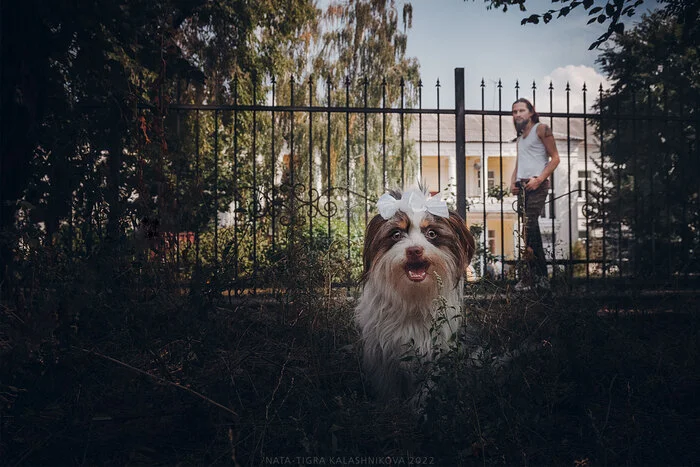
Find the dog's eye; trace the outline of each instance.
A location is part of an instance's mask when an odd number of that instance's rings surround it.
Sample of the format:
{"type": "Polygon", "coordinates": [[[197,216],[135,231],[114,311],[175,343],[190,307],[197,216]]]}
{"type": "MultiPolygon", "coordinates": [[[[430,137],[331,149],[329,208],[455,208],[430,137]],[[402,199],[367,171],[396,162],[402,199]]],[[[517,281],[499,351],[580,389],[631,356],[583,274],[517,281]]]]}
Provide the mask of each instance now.
{"type": "Polygon", "coordinates": [[[432,229],[430,229],[426,231],[425,236],[429,239],[433,239],[437,238],[438,235],[436,231],[432,229]]]}
{"type": "Polygon", "coordinates": [[[403,235],[401,230],[394,230],[391,236],[392,240],[397,241],[401,240],[401,239],[403,235]]]}

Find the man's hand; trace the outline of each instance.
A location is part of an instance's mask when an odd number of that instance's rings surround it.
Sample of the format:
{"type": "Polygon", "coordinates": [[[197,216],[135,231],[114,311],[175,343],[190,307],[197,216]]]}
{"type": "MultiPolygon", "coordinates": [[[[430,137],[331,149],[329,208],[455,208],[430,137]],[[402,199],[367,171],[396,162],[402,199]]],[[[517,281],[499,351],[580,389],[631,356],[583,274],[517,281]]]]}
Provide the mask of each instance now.
{"type": "Polygon", "coordinates": [[[511,184],[511,193],[515,195],[518,195],[520,190],[519,189],[519,188],[515,181],[514,180],[511,184]]]}
{"type": "Polygon", "coordinates": [[[539,177],[531,177],[525,185],[526,191],[533,191],[537,189],[541,185],[542,181],[539,177]]]}

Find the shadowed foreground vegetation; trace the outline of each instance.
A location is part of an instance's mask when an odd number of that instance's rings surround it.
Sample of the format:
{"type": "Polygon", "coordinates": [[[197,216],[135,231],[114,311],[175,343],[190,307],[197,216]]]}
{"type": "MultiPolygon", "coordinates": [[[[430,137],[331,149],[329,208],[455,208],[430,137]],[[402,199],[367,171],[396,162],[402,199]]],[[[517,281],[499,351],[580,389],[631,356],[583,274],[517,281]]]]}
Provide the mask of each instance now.
{"type": "MultiPolygon", "coordinates": [[[[46,252],[20,276],[26,278],[1,307],[0,349],[1,457],[6,465],[273,464],[385,462],[387,455],[406,463],[414,457],[438,465],[587,465],[694,464],[699,457],[700,402],[699,322],[693,302],[658,303],[654,314],[643,310],[600,313],[605,304],[587,300],[564,306],[561,297],[538,300],[528,296],[517,305],[511,292],[473,285],[469,308],[470,323],[485,356],[479,364],[469,364],[463,349],[443,356],[431,378],[439,382],[420,418],[403,404],[378,405],[363,382],[351,317],[353,290],[328,292],[322,280],[301,282],[284,292],[276,291],[264,298],[231,298],[207,291],[207,283],[190,285],[201,293],[185,292],[168,265],[132,261],[108,251],[82,261],[46,252]],[[476,293],[495,292],[505,292],[503,300],[476,300],[476,293]],[[490,357],[507,355],[518,350],[504,365],[494,366],[490,357]]],[[[298,264],[314,263],[307,257],[298,264]]]]}
{"type": "MultiPolygon", "coordinates": [[[[419,66],[405,51],[413,14],[410,4],[369,0],[330,4],[324,12],[309,0],[254,2],[190,0],[63,2],[2,2],[3,53],[0,175],[0,465],[206,465],[427,463],[437,465],[697,465],[700,427],[697,290],[687,298],[630,300],[620,309],[590,293],[577,300],[562,289],[544,301],[487,285],[470,286],[468,346],[460,345],[424,369],[433,389],[420,416],[403,403],[377,404],[363,381],[351,311],[357,291],[330,287],[359,276],[361,238],[372,195],[411,178],[422,150],[403,138],[410,121],[386,119],[386,109],[422,107],[419,66]],[[227,288],[261,287],[261,296],[228,297],[227,288]],[[220,214],[233,209],[233,227],[220,228],[220,214]],[[310,112],[280,110],[308,103],[310,112]],[[347,112],[357,107],[374,108],[372,113],[347,112]],[[271,101],[277,110],[262,110],[271,101]]],[[[609,266],[617,257],[619,277],[671,282],[698,278],[698,122],[698,54],[698,1],[670,1],[601,55],[602,70],[615,84],[610,92],[597,91],[603,184],[586,193],[587,228],[604,229],[600,249],[609,266]]],[[[566,3],[557,11],[565,17],[576,3],[621,34],[620,16],[639,6],[617,0],[603,11],[592,1],[566,3]]],[[[512,1],[491,0],[486,4],[505,9],[512,1]]],[[[555,9],[524,22],[552,19],[555,9]]]]}

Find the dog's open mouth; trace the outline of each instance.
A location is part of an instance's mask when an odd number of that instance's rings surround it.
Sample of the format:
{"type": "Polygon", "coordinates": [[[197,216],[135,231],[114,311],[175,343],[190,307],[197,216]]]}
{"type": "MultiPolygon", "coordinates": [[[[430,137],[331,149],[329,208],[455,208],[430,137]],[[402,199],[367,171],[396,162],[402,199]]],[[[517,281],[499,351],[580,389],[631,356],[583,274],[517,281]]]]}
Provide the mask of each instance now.
{"type": "Polygon", "coordinates": [[[421,282],[427,277],[428,273],[429,263],[424,261],[419,262],[410,262],[406,264],[405,268],[407,276],[411,281],[417,282],[421,282]]]}

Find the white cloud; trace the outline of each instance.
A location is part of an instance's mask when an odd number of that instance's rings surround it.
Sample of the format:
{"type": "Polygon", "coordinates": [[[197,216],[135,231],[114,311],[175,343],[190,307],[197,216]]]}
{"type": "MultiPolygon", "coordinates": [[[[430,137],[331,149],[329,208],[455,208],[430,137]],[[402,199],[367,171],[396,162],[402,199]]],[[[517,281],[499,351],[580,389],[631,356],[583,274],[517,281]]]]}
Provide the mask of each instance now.
{"type": "Polygon", "coordinates": [[[602,84],[604,90],[610,87],[611,82],[604,76],[591,67],[580,65],[569,65],[554,69],[538,83],[538,88],[536,108],[541,112],[548,112],[550,108],[550,96],[549,87],[551,82],[553,87],[553,104],[552,108],[554,112],[566,112],[566,86],[568,82],[570,88],[569,97],[569,108],[572,113],[583,113],[583,87],[585,82],[586,90],[586,106],[589,113],[593,111],[592,107],[599,95],[599,89],[602,84]]]}

